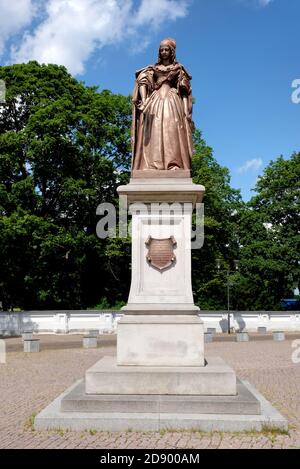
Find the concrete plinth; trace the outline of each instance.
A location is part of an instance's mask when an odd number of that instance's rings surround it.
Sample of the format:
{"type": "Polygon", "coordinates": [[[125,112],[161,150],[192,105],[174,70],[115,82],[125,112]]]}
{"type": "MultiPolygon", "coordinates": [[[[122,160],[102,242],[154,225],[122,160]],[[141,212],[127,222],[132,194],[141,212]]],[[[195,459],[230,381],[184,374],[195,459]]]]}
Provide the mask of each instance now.
{"type": "Polygon", "coordinates": [[[248,342],[249,340],[249,336],[247,332],[238,332],[236,335],[236,341],[239,342],[248,342]]]}
{"type": "Polygon", "coordinates": [[[210,359],[207,365],[203,367],[174,367],[159,366],[155,367],[131,366],[118,366],[114,357],[105,357],[100,360],[86,372],[86,394],[115,394],[161,395],[236,395],[237,391],[236,384],[236,377],[235,373],[222,359],[217,357],[210,359]]]}
{"type": "Polygon", "coordinates": [[[33,338],[33,332],[23,332],[22,334],[22,338],[23,342],[26,340],[32,340],[33,338]]]}
{"type": "Polygon", "coordinates": [[[285,339],[285,333],[282,331],[274,331],[273,334],[273,340],[276,341],[284,341],[285,339]]]}
{"type": "Polygon", "coordinates": [[[77,411],[72,411],[72,394],[78,395],[78,388],[80,381],[74,384],[36,416],[34,426],[36,430],[51,430],[55,429],[79,431],[92,429],[98,431],[147,431],[174,430],[196,430],[206,432],[217,431],[228,432],[259,431],[269,429],[288,430],[288,424],[285,418],[260,394],[248,382],[243,381],[240,385],[248,396],[248,403],[242,403],[243,397],[240,397],[241,403],[241,412],[233,414],[220,413],[225,409],[224,402],[224,397],[220,397],[219,403],[215,402],[219,399],[214,397],[212,402],[208,401],[205,405],[194,402],[194,397],[189,396],[181,398],[182,406],[175,407],[170,400],[170,395],[166,398],[153,397],[152,404],[147,407],[147,412],[141,412],[146,409],[148,396],[144,397],[133,397],[134,404],[130,403],[130,397],[126,396],[128,413],[122,412],[124,405],[120,400],[120,395],[116,402],[106,401],[105,405],[97,403],[102,412],[94,410],[95,395],[91,397],[92,406],[89,411],[89,404],[80,402],[79,396],[75,397],[77,407],[77,411]],[[257,400],[260,407],[260,414],[243,414],[244,404],[249,412],[249,402],[256,403],[251,409],[257,411],[257,400]],[[63,406],[70,406],[68,410],[62,410],[63,406]],[[219,413],[208,413],[215,410],[219,413]]]}
{"type": "Polygon", "coordinates": [[[203,367],[205,362],[204,357],[204,331],[203,322],[197,315],[191,316],[159,316],[150,315],[138,316],[129,316],[127,315],[118,322],[117,331],[117,365],[134,366],[191,367],[203,367]]]}
{"type": "Polygon", "coordinates": [[[93,336],[87,336],[83,337],[83,348],[89,349],[90,348],[97,348],[97,337],[93,336]]]}
{"type": "Polygon", "coordinates": [[[215,414],[240,414],[259,415],[261,411],[260,403],[238,379],[237,385],[237,396],[211,396],[149,395],[93,395],[85,393],[85,381],[81,380],[76,387],[71,390],[61,401],[61,410],[72,412],[115,412],[128,413],[132,412],[139,413],[159,412],[164,413],[185,413],[190,414],[194,413],[215,414]]]}
{"type": "Polygon", "coordinates": [[[24,340],[23,344],[24,348],[24,352],[29,353],[39,352],[40,350],[40,339],[32,339],[30,340],[24,340]]]}
{"type": "Polygon", "coordinates": [[[208,332],[207,332],[205,333],[204,334],[204,343],[211,343],[213,340],[213,334],[208,332]]]}

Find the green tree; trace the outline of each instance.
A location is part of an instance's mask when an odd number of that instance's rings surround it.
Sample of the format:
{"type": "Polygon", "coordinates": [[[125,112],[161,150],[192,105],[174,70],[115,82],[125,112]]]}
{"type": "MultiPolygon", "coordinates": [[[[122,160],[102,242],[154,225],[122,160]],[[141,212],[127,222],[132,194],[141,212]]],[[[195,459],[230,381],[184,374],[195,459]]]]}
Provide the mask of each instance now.
{"type": "Polygon", "coordinates": [[[239,293],[239,307],[245,309],[279,309],[280,300],[285,297],[293,297],[294,288],[299,287],[300,269],[300,197],[300,153],[294,153],[290,159],[285,160],[282,156],[268,165],[263,174],[258,180],[255,189],[257,193],[240,213],[238,229],[240,244],[241,271],[242,275],[237,286],[239,293]]]}
{"type": "Polygon", "coordinates": [[[192,255],[193,266],[192,277],[195,302],[203,309],[226,309],[227,299],[226,275],[223,270],[219,273],[217,269],[217,258],[221,259],[224,269],[231,268],[234,259],[238,259],[239,253],[239,244],[236,229],[239,212],[244,205],[241,198],[240,191],[230,187],[230,177],[228,169],[219,165],[214,157],[212,148],[207,146],[199,131],[195,131],[194,138],[195,153],[192,160],[193,182],[204,185],[206,189],[204,198],[205,222],[204,244],[202,248],[193,250],[192,255]]]}
{"type": "MultiPolygon", "coordinates": [[[[99,92],[96,87],[88,87],[71,76],[64,67],[53,65],[39,65],[36,61],[25,64],[0,67],[0,78],[6,82],[7,94],[6,103],[1,105],[0,114],[0,227],[1,253],[0,296],[6,309],[16,306],[24,308],[86,307],[98,303],[108,290],[112,295],[116,294],[112,263],[107,262],[107,242],[96,238],[95,229],[97,221],[96,208],[101,202],[116,202],[116,186],[128,180],[130,160],[130,138],[131,106],[129,98],[113,94],[106,90],[99,92]]],[[[126,255],[118,259],[118,268],[129,264],[126,255]]]]}

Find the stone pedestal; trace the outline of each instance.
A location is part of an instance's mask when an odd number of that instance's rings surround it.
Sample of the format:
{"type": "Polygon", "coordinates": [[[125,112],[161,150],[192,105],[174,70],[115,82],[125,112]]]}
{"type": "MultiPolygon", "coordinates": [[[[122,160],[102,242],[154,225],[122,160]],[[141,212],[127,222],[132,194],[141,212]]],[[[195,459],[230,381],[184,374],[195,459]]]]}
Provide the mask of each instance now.
{"type": "Polygon", "coordinates": [[[213,342],[213,334],[209,332],[206,332],[204,335],[204,341],[205,343],[209,343],[213,342]]]}
{"type": "Polygon", "coordinates": [[[176,395],[164,394],[139,395],[131,394],[86,394],[83,380],[69,393],[62,399],[61,406],[61,410],[72,412],[78,411],[83,412],[108,412],[131,413],[137,414],[147,412],[145,413],[200,414],[234,414],[259,415],[261,411],[260,402],[250,393],[242,382],[237,380],[237,391],[236,395],[201,395],[197,394],[188,396],[180,394],[176,395]]]}
{"type": "Polygon", "coordinates": [[[204,395],[233,396],[237,394],[236,381],[236,376],[234,371],[220,358],[211,359],[209,363],[202,367],[173,366],[169,367],[165,366],[121,366],[116,364],[116,360],[112,357],[105,357],[100,360],[86,372],[85,379],[85,387],[86,393],[95,395],[99,394],[106,395],[114,394],[137,395],[179,395],[183,396],[198,395],[204,395]]]}
{"type": "Polygon", "coordinates": [[[22,334],[22,338],[23,342],[26,340],[33,340],[33,332],[23,332],[22,334]]]}
{"type": "Polygon", "coordinates": [[[276,341],[284,341],[285,339],[285,332],[281,331],[274,331],[273,334],[273,340],[276,341]]]}
{"type": "Polygon", "coordinates": [[[237,332],[236,337],[236,341],[239,342],[248,342],[249,340],[249,334],[246,332],[237,332]]]}
{"type": "Polygon", "coordinates": [[[26,338],[23,342],[24,352],[28,353],[32,353],[39,352],[40,350],[40,339],[32,339],[26,340],[26,338]]]}
{"type": "Polygon", "coordinates": [[[150,179],[132,179],[129,185],[117,188],[124,206],[128,206],[132,217],[132,276],[128,304],[121,310],[126,314],[155,314],[169,315],[196,314],[200,309],[194,305],[192,290],[191,273],[191,219],[194,205],[201,202],[205,191],[203,186],[193,184],[191,179],[180,178],[158,179],[148,178],[150,179]],[[164,240],[173,237],[174,241],[173,253],[175,258],[167,268],[160,270],[155,264],[148,261],[149,247],[146,242],[150,238],[157,240],[164,240]]]}
{"type": "Polygon", "coordinates": [[[198,316],[183,316],[175,315],[161,316],[157,315],[129,316],[125,315],[118,323],[117,330],[117,365],[134,366],[145,366],[178,367],[183,366],[204,367],[204,355],[203,322],[198,316]]]}
{"type": "Polygon", "coordinates": [[[97,348],[98,344],[97,337],[93,336],[94,335],[90,336],[84,336],[83,339],[83,348],[89,349],[90,348],[97,348]]]}
{"type": "Polygon", "coordinates": [[[175,171],[168,171],[166,175],[159,172],[160,178],[154,178],[156,171],[144,180],[141,172],[126,186],[119,187],[118,191],[124,207],[128,207],[132,215],[132,278],[128,303],[123,309],[124,317],[119,321],[117,331],[117,357],[104,357],[86,372],[85,380],[75,384],[52,403],[36,417],[35,428],[40,430],[55,428],[77,430],[94,429],[102,431],[122,431],[130,429],[147,431],[196,429],[204,431],[227,431],[260,430],[266,426],[287,429],[287,422],[246,382],[237,382],[235,373],[221,358],[213,358],[207,362],[204,357],[204,331],[198,307],[194,305],[191,276],[191,229],[192,213],[196,203],[202,201],[204,190],[203,186],[193,184],[187,172],[179,174],[175,171]]]}
{"type": "Polygon", "coordinates": [[[134,366],[147,367],[204,367],[204,336],[203,323],[197,315],[199,308],[194,305],[191,278],[191,225],[192,213],[196,203],[201,203],[205,190],[203,186],[193,184],[191,178],[185,177],[149,177],[145,179],[140,176],[130,180],[129,185],[119,187],[118,191],[124,207],[128,207],[132,217],[132,276],[128,304],[121,309],[125,315],[118,323],[117,358],[117,366],[122,367],[134,366]],[[156,244],[152,247],[153,239],[156,244]]]}
{"type": "Polygon", "coordinates": [[[196,203],[202,201],[204,190],[203,186],[193,184],[190,178],[131,179],[130,185],[118,187],[118,191],[123,200],[123,206],[128,207],[132,216],[132,277],[128,303],[122,310],[125,314],[118,323],[117,332],[117,359],[107,357],[102,359],[86,372],[85,391],[87,395],[134,395],[138,396],[163,395],[189,396],[194,395],[237,396],[236,375],[220,358],[207,363],[204,356],[204,329],[202,320],[198,317],[199,309],[194,303],[191,276],[191,230],[192,214],[196,203]],[[155,240],[155,246],[151,247],[151,240],[155,240]]]}

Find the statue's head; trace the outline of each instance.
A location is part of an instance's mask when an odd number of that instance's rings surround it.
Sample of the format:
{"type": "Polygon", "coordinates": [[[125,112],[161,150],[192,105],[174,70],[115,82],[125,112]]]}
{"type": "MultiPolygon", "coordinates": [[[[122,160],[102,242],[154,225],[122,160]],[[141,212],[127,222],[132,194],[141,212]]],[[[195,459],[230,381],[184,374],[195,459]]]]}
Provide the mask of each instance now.
{"type": "Polygon", "coordinates": [[[162,60],[169,59],[170,63],[172,64],[176,62],[176,41],[171,38],[167,38],[160,42],[158,57],[158,61],[159,65],[162,61],[162,60]]]}

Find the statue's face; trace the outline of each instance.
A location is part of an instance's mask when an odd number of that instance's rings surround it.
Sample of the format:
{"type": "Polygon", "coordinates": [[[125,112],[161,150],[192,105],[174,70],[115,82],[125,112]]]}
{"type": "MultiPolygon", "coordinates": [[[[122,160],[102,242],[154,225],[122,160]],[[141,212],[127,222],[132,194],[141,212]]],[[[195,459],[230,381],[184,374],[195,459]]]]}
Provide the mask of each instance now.
{"type": "Polygon", "coordinates": [[[163,45],[163,43],[160,47],[160,55],[161,59],[166,60],[171,58],[171,50],[169,46],[167,45],[163,45]]]}

